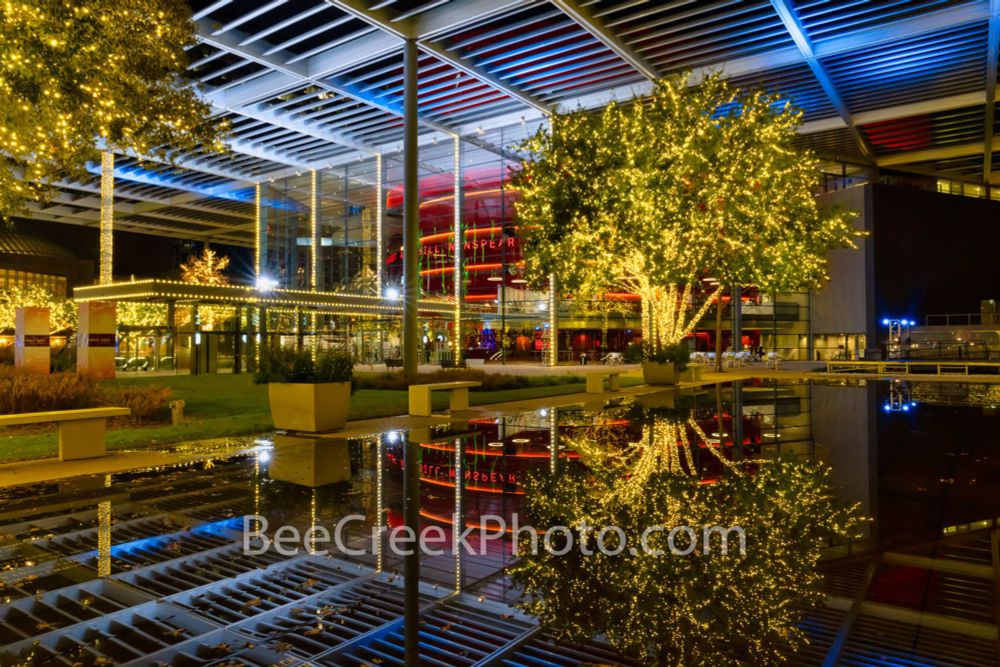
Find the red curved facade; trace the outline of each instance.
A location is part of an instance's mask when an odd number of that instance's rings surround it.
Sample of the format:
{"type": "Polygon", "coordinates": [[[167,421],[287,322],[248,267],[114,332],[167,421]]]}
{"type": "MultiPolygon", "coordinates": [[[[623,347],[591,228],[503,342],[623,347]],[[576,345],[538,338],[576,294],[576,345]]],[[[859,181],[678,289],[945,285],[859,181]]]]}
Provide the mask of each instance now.
{"type": "MultiPolygon", "coordinates": [[[[462,247],[466,276],[466,294],[468,300],[485,300],[495,298],[504,266],[507,266],[507,282],[516,279],[521,260],[520,240],[513,222],[513,207],[520,193],[509,186],[509,178],[502,177],[495,166],[466,170],[463,174],[463,220],[464,236],[462,247]]],[[[421,283],[425,295],[454,294],[454,263],[455,241],[453,232],[455,216],[454,174],[434,174],[421,179],[419,188],[421,263],[421,283]]],[[[386,273],[390,281],[399,281],[402,276],[402,241],[398,237],[390,240],[386,262],[386,273]]],[[[388,211],[401,210],[403,199],[402,186],[389,191],[386,203],[388,211]]]]}

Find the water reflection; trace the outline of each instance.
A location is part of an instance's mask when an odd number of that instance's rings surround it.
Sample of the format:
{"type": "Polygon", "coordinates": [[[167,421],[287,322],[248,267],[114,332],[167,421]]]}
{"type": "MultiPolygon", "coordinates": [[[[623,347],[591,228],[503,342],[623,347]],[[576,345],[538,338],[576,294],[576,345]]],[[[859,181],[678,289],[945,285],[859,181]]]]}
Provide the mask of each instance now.
{"type": "MultiPolygon", "coordinates": [[[[609,558],[592,562],[571,558],[523,562],[521,585],[502,575],[516,561],[510,536],[490,541],[476,555],[446,553],[423,560],[422,576],[434,596],[457,590],[510,604],[523,590],[548,593],[543,601],[529,596],[529,607],[554,626],[577,632],[611,623],[607,635],[642,653],[635,638],[671,629],[670,643],[655,650],[663,659],[716,665],[740,655],[759,665],[796,650],[805,664],[822,664],[848,608],[858,600],[944,616],[956,628],[965,620],[995,625],[991,574],[955,582],[942,580],[950,571],[899,567],[900,559],[956,559],[973,573],[992,571],[991,533],[1000,514],[1000,468],[997,457],[997,385],[876,383],[847,380],[837,385],[753,381],[692,394],[661,392],[630,399],[546,409],[407,432],[396,431],[348,440],[284,437],[246,443],[246,454],[123,474],[0,489],[0,649],[26,647],[53,660],[76,624],[143,604],[169,624],[183,617],[193,634],[205,625],[194,608],[177,617],[174,607],[195,588],[219,586],[303,559],[324,546],[308,540],[300,557],[243,556],[239,540],[242,515],[261,514],[273,529],[286,523],[301,530],[332,525],[350,513],[364,518],[349,525],[347,544],[365,555],[344,557],[363,573],[382,572],[387,586],[402,562],[387,547],[382,530],[401,525],[404,442],[418,443],[422,526],[440,527],[445,545],[466,527],[514,520],[542,527],[553,521],[621,522],[634,532],[654,521],[751,525],[747,558],[609,558]],[[849,522],[832,525],[834,495],[874,519],[859,540],[848,542],[849,522]],[[826,540],[825,565],[796,531],[826,540]],[[829,601],[797,624],[794,619],[819,596],[829,601]],[[969,593],[985,582],[986,593],[970,602],[969,593]],[[799,646],[805,631],[813,646],[799,646]]],[[[892,631],[916,633],[906,654],[881,645],[870,650],[902,660],[923,651],[916,624],[892,631]]],[[[262,596],[260,605],[236,611],[248,617],[278,603],[262,596]]],[[[296,648],[295,661],[327,664],[296,648]]],[[[980,650],[970,636],[961,635],[963,650],[980,650]]]]}
{"type": "MultiPolygon", "coordinates": [[[[586,466],[584,475],[564,470],[554,475],[530,475],[526,484],[528,518],[541,531],[557,525],[572,527],[565,544],[553,551],[524,549],[512,575],[525,591],[524,607],[559,636],[573,641],[601,635],[619,648],[665,665],[777,664],[805,643],[805,633],[797,626],[804,609],[818,605],[823,598],[817,564],[828,543],[856,539],[861,519],[855,508],[835,500],[827,466],[804,460],[759,457],[758,435],[733,435],[751,430],[758,418],[697,407],[696,397],[665,394],[594,414],[592,426],[567,438],[586,466]],[[705,532],[709,527],[739,527],[746,538],[745,551],[731,543],[723,546],[723,530],[705,532]]],[[[724,403],[721,387],[708,405],[724,403]]]]}

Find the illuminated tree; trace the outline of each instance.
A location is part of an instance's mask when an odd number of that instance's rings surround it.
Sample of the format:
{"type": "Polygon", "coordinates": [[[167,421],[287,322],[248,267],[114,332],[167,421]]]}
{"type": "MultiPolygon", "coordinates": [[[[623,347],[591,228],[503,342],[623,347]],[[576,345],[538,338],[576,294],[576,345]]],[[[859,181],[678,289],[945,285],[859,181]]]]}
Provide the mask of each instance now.
{"type": "MultiPolygon", "coordinates": [[[[184,282],[202,285],[229,285],[229,279],[225,272],[230,262],[229,256],[219,255],[206,246],[201,254],[190,257],[188,261],[181,265],[181,277],[184,282]]],[[[206,330],[212,330],[218,325],[235,316],[235,309],[231,307],[208,305],[201,305],[198,310],[199,327],[206,330]]]]}
{"type": "Polygon", "coordinates": [[[200,255],[191,256],[186,263],[181,264],[181,279],[185,282],[203,285],[229,285],[229,279],[225,272],[230,263],[230,257],[216,254],[214,250],[205,247],[200,255]]]}
{"type": "MultiPolygon", "coordinates": [[[[572,527],[575,545],[564,555],[523,549],[512,575],[526,593],[519,604],[559,638],[577,640],[603,635],[616,647],[662,666],[777,665],[807,640],[797,625],[804,610],[823,601],[817,564],[828,540],[857,537],[860,521],[855,507],[846,507],[834,499],[828,468],[819,464],[779,459],[753,462],[753,475],[724,458],[693,420],[675,411],[644,422],[639,441],[601,445],[586,437],[564,443],[579,450],[589,470],[532,476],[527,482],[527,507],[531,525],[541,530],[558,525],[572,527]],[[715,483],[703,483],[691,447],[700,440],[712,456],[724,461],[725,472],[715,483]],[[595,527],[619,526],[627,539],[620,555],[600,554],[595,527]],[[705,541],[703,527],[742,527],[746,539],[744,551],[736,534],[728,534],[728,551],[723,553],[721,532],[715,531],[705,541]],[[689,526],[695,530],[694,550],[688,533],[679,531],[672,545],[682,553],[670,553],[669,531],[676,526],[689,526]],[[646,544],[664,555],[648,554],[641,549],[643,531],[658,524],[667,530],[648,534],[646,544]],[[581,542],[593,555],[582,553],[581,542]]],[[[612,532],[604,535],[604,545],[614,552],[620,543],[612,532]]],[[[555,532],[554,549],[564,546],[555,532]]]]}
{"type": "Polygon", "coordinates": [[[526,273],[536,284],[552,273],[563,290],[586,298],[614,288],[635,292],[642,297],[644,333],[654,349],[683,339],[721,294],[721,288],[706,296],[704,278],[717,278],[723,287],[754,285],[769,291],[797,289],[818,284],[826,278],[825,253],[831,248],[850,244],[854,233],[845,212],[820,212],[812,195],[819,175],[814,158],[791,147],[801,115],[776,97],[732,89],[716,75],[695,86],[688,86],[686,75],[658,83],[652,93],[627,105],[613,103],[598,113],[582,111],[553,116],[552,123],[522,144],[532,157],[514,178],[522,196],[515,209],[524,229],[526,273]]]}
{"type": "Polygon", "coordinates": [[[49,291],[38,285],[10,286],[0,290],[0,329],[11,329],[15,327],[16,309],[22,307],[45,307],[50,309],[50,330],[55,331],[65,329],[75,329],[77,321],[77,310],[75,304],[70,300],[52,295],[49,291]]]}
{"type": "Polygon", "coordinates": [[[132,302],[118,301],[116,310],[116,314],[119,324],[129,327],[148,328],[167,326],[167,305],[162,303],[140,302],[132,302]]]}
{"type": "MultiPolygon", "coordinates": [[[[689,219],[684,237],[723,289],[752,285],[765,294],[798,291],[821,287],[828,279],[828,252],[836,247],[856,247],[853,240],[862,234],[851,223],[857,214],[836,208],[822,209],[815,198],[820,178],[819,164],[812,153],[797,150],[794,145],[802,113],[777,96],[758,92],[733,91],[730,102],[716,109],[712,135],[704,140],[708,150],[699,150],[703,163],[688,187],[697,204],[697,214],[689,219]]],[[[721,369],[722,302],[718,299],[716,313],[716,369],[721,369]]]]}
{"type": "Polygon", "coordinates": [[[171,150],[193,148],[220,150],[226,123],[209,121],[210,106],[199,99],[192,84],[183,76],[187,65],[185,49],[195,44],[195,32],[185,0],[145,0],[139,3],[116,0],[36,0],[0,4],[0,219],[22,212],[29,201],[44,200],[50,184],[64,177],[85,179],[87,162],[98,162],[100,148],[169,160],[171,150]]]}

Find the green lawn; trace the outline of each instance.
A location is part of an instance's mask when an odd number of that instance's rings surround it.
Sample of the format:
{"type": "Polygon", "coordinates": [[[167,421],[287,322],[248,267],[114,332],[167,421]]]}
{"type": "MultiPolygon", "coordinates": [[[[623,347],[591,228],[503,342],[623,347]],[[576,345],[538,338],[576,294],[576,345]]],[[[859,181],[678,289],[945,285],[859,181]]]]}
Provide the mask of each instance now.
{"type": "MultiPolygon", "coordinates": [[[[185,441],[251,434],[268,431],[273,428],[268,407],[266,386],[253,384],[250,375],[204,375],[146,378],[141,377],[121,378],[114,382],[156,384],[171,387],[174,398],[186,401],[185,414],[189,423],[178,426],[167,425],[142,428],[126,428],[110,430],[107,435],[108,449],[145,447],[185,441]]],[[[407,409],[407,391],[362,389],[352,396],[349,420],[406,414],[407,409]]],[[[7,435],[0,428],[0,462],[56,455],[57,445],[55,429],[50,428],[38,433],[7,435]]],[[[585,389],[581,383],[481,392],[470,392],[470,404],[481,405],[581,392],[585,389]]],[[[447,395],[434,395],[434,409],[446,409],[448,402],[447,395]]],[[[621,379],[624,386],[639,384],[640,379],[626,376],[621,379]]]]}

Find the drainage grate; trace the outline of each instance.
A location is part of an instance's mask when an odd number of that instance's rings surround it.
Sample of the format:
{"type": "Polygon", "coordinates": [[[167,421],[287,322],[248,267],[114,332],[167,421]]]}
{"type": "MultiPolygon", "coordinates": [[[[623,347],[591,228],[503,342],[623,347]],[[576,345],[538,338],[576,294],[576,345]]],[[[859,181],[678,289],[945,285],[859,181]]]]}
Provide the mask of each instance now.
{"type": "Polygon", "coordinates": [[[509,667],[582,667],[596,665],[602,665],[608,667],[640,667],[643,663],[637,660],[625,657],[609,646],[595,642],[574,642],[558,641],[545,633],[524,643],[518,649],[502,659],[499,664],[509,667]]]}
{"type": "Polygon", "coordinates": [[[51,632],[32,639],[14,643],[4,649],[16,655],[24,651],[34,652],[35,656],[25,664],[48,665],[107,665],[122,664],[214,630],[215,626],[172,605],[158,601],[143,604],[139,606],[51,632]]]}
{"type": "MultiPolygon", "coordinates": [[[[112,575],[132,569],[190,556],[212,549],[230,544],[239,537],[243,519],[231,519],[204,525],[182,532],[164,536],[147,538],[110,546],[110,568],[112,575]]],[[[83,564],[96,570],[98,566],[98,554],[92,551],[76,558],[83,564]]]]}
{"type": "Polygon", "coordinates": [[[222,548],[217,549],[186,559],[179,563],[171,562],[158,564],[118,574],[114,578],[150,592],[157,596],[164,597],[184,592],[204,585],[245,574],[284,561],[286,557],[272,551],[252,556],[243,554],[242,544],[230,544],[222,548]]]}
{"type": "MultiPolygon", "coordinates": [[[[420,638],[420,660],[422,664],[452,667],[463,667],[491,659],[507,648],[526,638],[536,628],[533,623],[506,607],[490,602],[478,602],[471,596],[464,595],[431,608],[421,615],[420,638]]],[[[402,622],[398,622],[385,632],[372,635],[316,661],[320,665],[404,665],[404,634],[402,622]]]]}
{"type": "Polygon", "coordinates": [[[349,574],[335,561],[318,556],[311,556],[276,566],[265,573],[251,573],[238,579],[173,596],[170,601],[222,625],[229,625],[324,591],[353,579],[357,575],[353,571],[349,574]]]}
{"type": "MultiPolygon", "coordinates": [[[[364,580],[345,588],[336,589],[300,605],[258,618],[240,626],[239,630],[257,644],[262,644],[282,653],[291,652],[305,658],[317,655],[396,620],[403,614],[403,590],[390,576],[378,579],[364,580]]],[[[424,603],[434,600],[433,596],[425,592],[421,597],[424,603]]]]}
{"type": "MultiPolygon", "coordinates": [[[[132,542],[177,531],[182,528],[182,524],[168,516],[162,516],[115,523],[111,524],[111,544],[119,544],[132,542]]],[[[98,527],[91,527],[82,530],[49,538],[34,540],[34,545],[58,556],[66,557],[98,549],[98,527]]]]}
{"type": "Polygon", "coordinates": [[[38,597],[20,600],[11,604],[0,606],[0,645],[9,644],[93,619],[150,601],[149,597],[121,584],[105,580],[96,580],[87,583],[46,593],[38,597]]]}
{"type": "Polygon", "coordinates": [[[290,667],[303,665],[298,659],[287,656],[265,646],[255,645],[245,637],[230,630],[216,630],[193,640],[163,650],[157,653],[129,663],[129,667],[193,667],[207,665],[213,665],[219,667],[290,667]]]}

